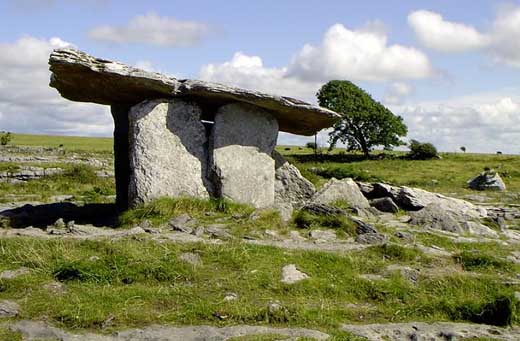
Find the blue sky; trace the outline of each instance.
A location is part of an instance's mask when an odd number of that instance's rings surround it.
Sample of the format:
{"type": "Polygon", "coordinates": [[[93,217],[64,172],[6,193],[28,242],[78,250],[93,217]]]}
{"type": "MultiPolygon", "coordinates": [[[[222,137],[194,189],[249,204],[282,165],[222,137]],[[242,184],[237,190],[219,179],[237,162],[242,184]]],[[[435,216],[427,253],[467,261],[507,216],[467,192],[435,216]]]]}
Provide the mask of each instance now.
{"type": "MultiPolygon", "coordinates": [[[[92,104],[78,104],[61,99],[48,85],[47,56],[52,49],[70,44],[95,56],[111,59],[184,78],[200,78],[314,101],[314,95],[319,86],[330,79],[350,79],[404,118],[409,127],[409,137],[432,142],[444,151],[456,151],[463,144],[470,151],[520,153],[520,98],[518,81],[520,68],[520,2],[447,0],[425,1],[234,1],[194,1],[30,0],[8,1],[0,1],[0,69],[0,129],[18,132],[93,135],[110,135],[112,127],[107,108],[92,104]]],[[[281,133],[279,143],[302,143],[306,139],[281,133]]],[[[322,132],[320,142],[326,143],[326,132],[322,132]]]]}

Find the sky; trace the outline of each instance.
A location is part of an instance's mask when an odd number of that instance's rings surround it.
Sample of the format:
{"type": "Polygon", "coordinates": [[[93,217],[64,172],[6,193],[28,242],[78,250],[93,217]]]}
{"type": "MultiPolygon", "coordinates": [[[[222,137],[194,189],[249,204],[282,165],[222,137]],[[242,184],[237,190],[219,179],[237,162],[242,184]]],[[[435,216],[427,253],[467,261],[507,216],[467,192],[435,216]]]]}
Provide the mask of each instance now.
{"type": "MultiPolygon", "coordinates": [[[[333,78],[351,80],[396,114],[402,116],[409,129],[408,138],[433,143],[441,151],[454,152],[465,146],[468,152],[493,153],[497,151],[520,154],[520,1],[448,0],[390,0],[380,1],[320,0],[204,1],[30,0],[0,1],[0,130],[22,133],[98,136],[111,136],[113,127],[108,107],[95,104],[71,102],[60,97],[56,90],[49,87],[48,56],[54,48],[74,47],[97,57],[119,61],[151,71],[161,72],[175,77],[202,79],[296,98],[316,104],[315,94],[322,85],[333,78]]],[[[311,138],[281,133],[278,144],[303,144],[311,138]]],[[[319,133],[319,144],[326,145],[327,130],[319,133]]]]}

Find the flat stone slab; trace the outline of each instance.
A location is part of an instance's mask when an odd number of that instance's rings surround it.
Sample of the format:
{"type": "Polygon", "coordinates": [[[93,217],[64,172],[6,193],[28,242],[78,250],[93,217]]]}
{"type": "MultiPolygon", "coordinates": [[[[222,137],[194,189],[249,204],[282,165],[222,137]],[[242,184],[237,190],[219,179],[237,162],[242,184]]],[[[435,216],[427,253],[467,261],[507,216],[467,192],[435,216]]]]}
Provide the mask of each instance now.
{"type": "Polygon", "coordinates": [[[483,338],[497,340],[516,340],[520,339],[520,328],[503,328],[480,324],[441,322],[430,323],[416,322],[404,323],[371,324],[363,325],[343,325],[342,329],[357,336],[365,338],[369,340],[390,340],[394,341],[407,340],[430,340],[434,341],[455,340],[483,338]]]}
{"type": "Polygon", "coordinates": [[[278,328],[262,326],[255,326],[241,325],[218,328],[210,326],[197,326],[175,327],[154,325],[140,329],[132,329],[125,331],[117,332],[113,335],[103,335],[90,333],[84,334],[73,334],[51,326],[43,322],[24,320],[12,324],[9,328],[14,331],[22,333],[25,338],[31,340],[42,340],[57,339],[65,341],[130,341],[151,340],[164,341],[175,340],[192,341],[207,340],[222,341],[237,337],[268,335],[280,335],[291,339],[302,338],[309,338],[315,340],[325,340],[329,339],[329,335],[316,330],[301,328],[278,328]]]}
{"type": "Polygon", "coordinates": [[[134,68],[121,63],[96,58],[77,50],[67,48],[54,50],[49,59],[50,69],[52,73],[50,86],[56,88],[63,97],[73,101],[88,102],[110,105],[134,105],[148,99],[181,97],[193,100],[203,107],[204,119],[212,120],[214,114],[220,106],[235,102],[245,102],[259,107],[269,111],[278,121],[281,131],[304,135],[312,135],[322,129],[332,126],[340,117],[337,113],[329,110],[287,97],[271,95],[249,90],[196,80],[179,80],[175,78],[134,68]]]}

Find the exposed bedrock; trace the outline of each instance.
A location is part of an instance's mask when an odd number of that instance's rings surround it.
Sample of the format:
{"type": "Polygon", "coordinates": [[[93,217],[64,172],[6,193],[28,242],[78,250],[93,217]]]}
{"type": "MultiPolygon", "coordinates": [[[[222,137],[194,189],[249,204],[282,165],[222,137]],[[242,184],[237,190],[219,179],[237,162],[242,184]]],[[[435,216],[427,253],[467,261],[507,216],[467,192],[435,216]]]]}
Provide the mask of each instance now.
{"type": "Polygon", "coordinates": [[[218,196],[242,203],[250,204],[258,208],[268,207],[274,205],[275,162],[271,156],[276,144],[278,132],[278,121],[266,111],[247,104],[236,103],[223,106],[217,112],[211,138],[211,162],[216,193],[218,196]]]}
{"type": "Polygon", "coordinates": [[[174,100],[157,100],[145,101],[133,107],[129,113],[129,160],[130,170],[128,193],[131,206],[161,197],[172,197],[187,196],[203,198],[208,198],[211,191],[211,186],[207,179],[207,140],[204,126],[200,120],[201,110],[196,104],[176,99],[174,100]]]}

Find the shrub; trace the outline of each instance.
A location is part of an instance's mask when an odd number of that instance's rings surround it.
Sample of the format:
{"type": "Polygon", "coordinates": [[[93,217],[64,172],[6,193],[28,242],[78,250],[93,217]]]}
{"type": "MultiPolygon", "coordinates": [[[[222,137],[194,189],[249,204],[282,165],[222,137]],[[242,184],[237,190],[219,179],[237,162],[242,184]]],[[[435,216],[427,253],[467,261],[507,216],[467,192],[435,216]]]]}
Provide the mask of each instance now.
{"type": "Polygon", "coordinates": [[[305,148],[309,148],[314,150],[317,149],[317,144],[313,142],[307,142],[305,146],[307,147],[305,148]]]}
{"type": "Polygon", "coordinates": [[[493,269],[508,271],[512,269],[512,264],[505,260],[500,259],[492,255],[468,251],[464,251],[454,256],[455,261],[463,266],[464,270],[468,271],[475,270],[493,269]]]}
{"type": "Polygon", "coordinates": [[[3,146],[7,145],[12,139],[12,136],[10,132],[5,132],[7,133],[2,133],[2,135],[0,135],[0,144],[3,146]]]}
{"type": "Polygon", "coordinates": [[[408,155],[409,158],[417,160],[423,160],[430,159],[438,157],[438,152],[434,145],[430,143],[422,143],[416,140],[411,140],[409,147],[410,147],[410,151],[408,155]]]}
{"type": "Polygon", "coordinates": [[[294,223],[296,227],[305,229],[310,228],[331,228],[340,230],[352,236],[356,234],[355,229],[355,224],[350,220],[346,216],[338,214],[334,215],[319,215],[308,212],[304,210],[299,210],[294,219],[294,223]]]}
{"type": "Polygon", "coordinates": [[[515,314],[516,308],[516,302],[515,298],[507,295],[499,295],[491,301],[482,304],[482,303],[469,302],[461,305],[449,313],[453,320],[465,320],[477,323],[499,326],[506,326],[511,325],[512,319],[515,314]]]}

